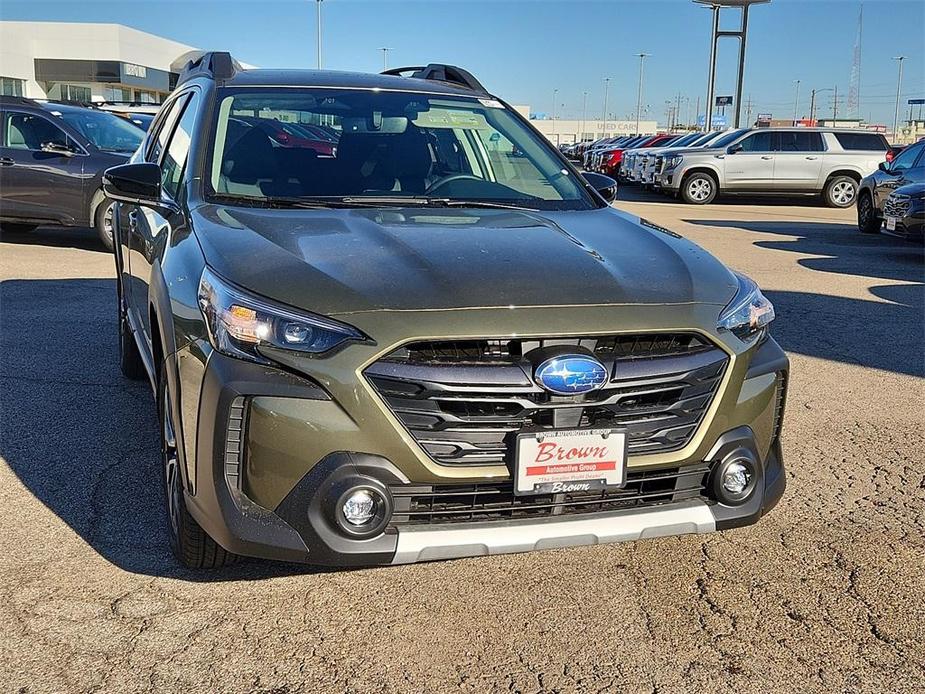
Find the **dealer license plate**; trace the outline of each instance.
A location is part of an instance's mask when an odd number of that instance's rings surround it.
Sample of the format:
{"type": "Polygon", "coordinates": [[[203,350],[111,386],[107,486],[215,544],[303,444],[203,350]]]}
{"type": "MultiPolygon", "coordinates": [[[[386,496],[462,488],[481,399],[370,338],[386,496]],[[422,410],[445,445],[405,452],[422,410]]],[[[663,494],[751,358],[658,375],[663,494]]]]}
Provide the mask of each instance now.
{"type": "Polygon", "coordinates": [[[895,231],[897,222],[897,219],[893,217],[886,217],[885,222],[887,231],[895,231]]]}
{"type": "Polygon", "coordinates": [[[613,429],[584,429],[539,432],[520,434],[517,439],[514,476],[515,482],[514,489],[515,495],[529,495],[605,489],[623,487],[626,479],[626,432],[613,429]]]}

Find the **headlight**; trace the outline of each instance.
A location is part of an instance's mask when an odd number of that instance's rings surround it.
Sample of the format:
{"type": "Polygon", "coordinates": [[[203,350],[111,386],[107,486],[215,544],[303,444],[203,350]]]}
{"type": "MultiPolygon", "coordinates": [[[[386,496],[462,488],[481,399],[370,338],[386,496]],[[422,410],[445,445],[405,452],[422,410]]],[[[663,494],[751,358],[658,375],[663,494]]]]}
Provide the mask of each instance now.
{"type": "Polygon", "coordinates": [[[683,158],[681,155],[674,155],[667,158],[667,168],[673,168],[677,166],[682,162],[683,158]]]}
{"type": "Polygon", "coordinates": [[[775,312],[772,304],[762,293],[755,282],[749,278],[738,273],[734,273],[738,282],[738,291],[733,299],[720,314],[717,326],[719,330],[728,330],[745,342],[749,342],[762,335],[766,332],[768,325],[775,319],[775,312]]]}
{"type": "Polygon", "coordinates": [[[205,319],[212,346],[223,354],[262,363],[270,363],[269,359],[260,352],[261,346],[311,355],[326,353],[350,340],[362,340],[366,337],[355,328],[329,319],[292,309],[252,295],[225,282],[206,267],[201,277],[198,293],[199,306],[205,319]]]}

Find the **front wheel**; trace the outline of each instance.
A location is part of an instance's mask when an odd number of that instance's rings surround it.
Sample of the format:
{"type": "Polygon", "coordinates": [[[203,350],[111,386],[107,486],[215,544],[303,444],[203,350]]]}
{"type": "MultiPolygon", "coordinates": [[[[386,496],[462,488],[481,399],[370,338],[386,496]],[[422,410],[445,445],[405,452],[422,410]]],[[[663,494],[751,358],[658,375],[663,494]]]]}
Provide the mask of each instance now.
{"type": "Polygon", "coordinates": [[[881,222],[876,213],[871,196],[866,193],[862,193],[858,199],[857,207],[858,227],[860,232],[866,234],[876,234],[880,232],[881,222]]]}
{"type": "Polygon", "coordinates": [[[824,192],[824,197],[827,205],[836,208],[847,208],[854,204],[857,197],[858,183],[852,178],[848,176],[836,176],[829,180],[826,185],[824,192]]]}
{"type": "Polygon", "coordinates": [[[98,206],[95,214],[94,225],[98,235],[101,241],[107,250],[112,251],[114,247],[113,219],[115,202],[110,200],[103,200],[98,206]]]}
{"type": "Polygon", "coordinates": [[[687,178],[682,185],[681,190],[682,199],[689,204],[707,204],[711,202],[716,198],[718,191],[718,187],[714,178],[708,174],[704,173],[694,173],[687,178]]]}
{"type": "Polygon", "coordinates": [[[175,427],[166,373],[162,366],[159,374],[158,389],[158,407],[161,437],[161,468],[165,502],[168,519],[168,531],[170,546],[175,556],[184,566],[194,569],[215,569],[223,567],[236,561],[237,556],[225,550],[202,528],[189,512],[186,506],[175,427]]]}

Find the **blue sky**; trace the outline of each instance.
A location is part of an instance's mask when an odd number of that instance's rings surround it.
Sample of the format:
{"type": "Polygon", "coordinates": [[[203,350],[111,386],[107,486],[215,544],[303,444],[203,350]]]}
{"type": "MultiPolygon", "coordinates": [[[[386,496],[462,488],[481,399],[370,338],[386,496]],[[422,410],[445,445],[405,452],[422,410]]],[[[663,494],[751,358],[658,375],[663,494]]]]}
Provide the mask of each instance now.
{"type": "MultiPolygon", "coordinates": [[[[610,76],[610,112],[621,118],[635,109],[639,51],[653,54],[646,64],[646,102],[652,115],[664,120],[665,101],[682,94],[682,114],[706,91],[710,14],[687,0],[618,0],[587,2],[580,0],[427,0],[324,0],[325,68],[369,71],[382,69],[381,47],[391,47],[390,66],[448,61],[468,68],[490,89],[512,103],[530,103],[535,111],[551,112],[555,87],[562,117],[580,117],[583,90],[588,90],[588,117],[601,116],[604,76],[610,76]]],[[[227,49],[244,61],[262,66],[314,67],[315,61],[315,9],[313,0],[0,0],[0,19],[117,22],[203,48],[227,49]]],[[[792,117],[796,79],[801,79],[800,113],[808,116],[810,90],[838,87],[840,103],[847,97],[859,4],[858,0],[776,0],[752,9],[745,93],[753,98],[754,110],[786,118],[792,117]]],[[[925,96],[925,4],[921,0],[866,0],[861,68],[861,116],[891,125],[897,76],[896,55],[905,54],[903,99],[925,96]]],[[[717,94],[734,94],[735,41],[721,43],[717,94]]],[[[818,96],[819,114],[831,114],[832,91],[818,96]]],[[[724,25],[737,22],[731,11],[724,25]]]]}

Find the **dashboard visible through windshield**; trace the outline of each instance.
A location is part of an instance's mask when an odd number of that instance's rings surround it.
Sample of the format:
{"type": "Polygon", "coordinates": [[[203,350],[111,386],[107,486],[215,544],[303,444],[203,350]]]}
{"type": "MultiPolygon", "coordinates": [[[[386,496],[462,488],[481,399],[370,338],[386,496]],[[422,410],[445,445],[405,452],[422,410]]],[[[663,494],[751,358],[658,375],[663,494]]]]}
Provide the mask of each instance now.
{"type": "Polygon", "coordinates": [[[260,89],[229,89],[220,95],[208,181],[211,195],[248,204],[303,200],[315,204],[393,204],[439,202],[446,204],[483,203],[549,210],[591,209],[599,205],[546,142],[501,103],[489,98],[470,98],[406,92],[320,88],[260,89]]]}

